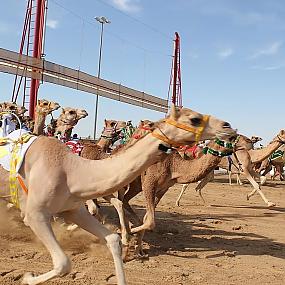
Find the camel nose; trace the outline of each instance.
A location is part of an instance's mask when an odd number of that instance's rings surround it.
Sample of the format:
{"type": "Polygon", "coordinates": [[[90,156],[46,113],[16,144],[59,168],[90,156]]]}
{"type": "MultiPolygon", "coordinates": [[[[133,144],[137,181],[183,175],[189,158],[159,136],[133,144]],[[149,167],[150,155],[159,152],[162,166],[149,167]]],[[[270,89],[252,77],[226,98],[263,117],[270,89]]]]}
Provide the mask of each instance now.
{"type": "Polygon", "coordinates": [[[224,122],[223,124],[223,128],[231,128],[231,126],[228,122],[224,122]]]}

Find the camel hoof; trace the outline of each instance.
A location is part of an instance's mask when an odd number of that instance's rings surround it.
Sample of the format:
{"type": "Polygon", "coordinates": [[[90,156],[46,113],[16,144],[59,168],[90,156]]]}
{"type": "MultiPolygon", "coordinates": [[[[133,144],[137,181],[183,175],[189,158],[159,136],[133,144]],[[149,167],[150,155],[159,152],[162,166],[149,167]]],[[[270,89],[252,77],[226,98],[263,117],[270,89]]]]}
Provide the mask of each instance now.
{"type": "Polygon", "coordinates": [[[176,206],[179,207],[180,205],[180,203],[178,202],[176,202],[176,206]]]}
{"type": "Polygon", "coordinates": [[[26,272],[28,273],[25,273],[23,277],[22,284],[26,284],[31,285],[36,284],[33,282],[34,276],[34,274],[30,272],[26,272]]]}
{"type": "Polygon", "coordinates": [[[248,193],[247,195],[246,198],[247,196],[247,201],[249,201],[250,197],[250,195],[248,193]]]}
{"type": "Polygon", "coordinates": [[[276,203],[270,202],[267,203],[268,207],[269,208],[277,206],[276,205],[276,203]]]}

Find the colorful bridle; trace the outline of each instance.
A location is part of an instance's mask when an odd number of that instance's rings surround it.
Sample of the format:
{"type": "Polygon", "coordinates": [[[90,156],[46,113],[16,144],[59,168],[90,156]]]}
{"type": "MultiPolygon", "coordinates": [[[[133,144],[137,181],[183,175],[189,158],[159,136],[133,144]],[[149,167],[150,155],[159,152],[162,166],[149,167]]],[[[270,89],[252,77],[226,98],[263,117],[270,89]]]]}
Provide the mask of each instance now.
{"type": "MultiPolygon", "coordinates": [[[[201,140],[200,139],[202,135],[209,120],[210,115],[204,115],[202,118],[202,122],[200,126],[195,128],[196,127],[191,127],[187,125],[180,123],[179,123],[174,120],[169,118],[164,120],[165,123],[176,127],[177,128],[190,132],[194,134],[195,134],[195,143],[196,143],[201,140]]],[[[181,143],[174,141],[170,139],[164,134],[162,130],[159,129],[161,134],[160,134],[156,132],[152,132],[152,135],[158,139],[161,140],[166,143],[172,147],[180,147],[185,145],[185,143],[181,143]]]]}

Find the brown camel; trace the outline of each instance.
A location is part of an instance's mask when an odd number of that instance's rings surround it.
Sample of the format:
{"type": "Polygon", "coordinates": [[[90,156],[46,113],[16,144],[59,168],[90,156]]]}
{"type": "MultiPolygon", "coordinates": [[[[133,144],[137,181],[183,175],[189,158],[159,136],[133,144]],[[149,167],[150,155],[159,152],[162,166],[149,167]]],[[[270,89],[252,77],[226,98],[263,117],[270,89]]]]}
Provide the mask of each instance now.
{"type": "Polygon", "coordinates": [[[11,112],[15,114],[20,117],[24,115],[24,113],[28,110],[25,107],[17,105],[16,103],[10,102],[3,102],[1,103],[0,104],[0,112],[11,112]]]}
{"type": "MultiPolygon", "coordinates": [[[[39,284],[56,277],[65,275],[70,272],[71,268],[70,262],[57,241],[52,229],[50,222],[52,216],[59,215],[68,221],[78,224],[80,227],[106,241],[114,260],[118,285],[125,285],[126,283],[121,255],[120,239],[118,235],[113,233],[90,215],[84,206],[86,200],[110,195],[128,184],[163,155],[174,144],[193,144],[196,140],[210,139],[216,136],[223,137],[236,134],[229,124],[212,116],[208,117],[185,108],[177,110],[173,107],[167,119],[160,121],[157,128],[152,132],[139,140],[126,150],[115,156],[102,160],[87,160],[75,155],[64,145],[56,139],[43,136],[38,137],[30,146],[20,169],[18,173],[29,190],[27,195],[20,191],[20,207],[26,225],[30,226],[36,235],[43,243],[50,253],[53,261],[53,270],[35,277],[30,273],[25,274],[23,284],[39,284]]],[[[2,172],[0,178],[1,185],[8,175],[2,172]]]]}
{"type": "Polygon", "coordinates": [[[285,162],[285,145],[283,145],[277,149],[276,154],[278,151],[279,155],[275,157],[273,152],[272,156],[268,159],[266,159],[261,162],[259,167],[256,171],[259,173],[263,172],[262,173],[262,177],[264,177],[270,172],[273,167],[274,171],[274,172],[271,178],[274,180],[274,178],[278,175],[280,175],[280,180],[282,181],[285,179],[283,174],[284,170],[283,170],[285,162]]]}
{"type": "MultiPolygon", "coordinates": [[[[250,139],[240,134],[235,144],[234,151],[233,162],[241,168],[246,178],[250,182],[254,189],[252,192],[247,195],[247,200],[256,193],[254,192],[258,192],[261,197],[268,207],[272,207],[275,206],[275,203],[269,201],[261,190],[260,185],[256,182],[254,178],[257,178],[261,180],[261,185],[263,184],[264,178],[254,171],[253,166],[256,163],[258,163],[266,159],[277,149],[281,146],[285,144],[285,134],[284,130],[281,130],[278,135],[274,138],[268,146],[261,149],[253,149],[253,145],[250,139]]],[[[210,181],[210,177],[206,177],[204,181],[200,184],[198,188],[199,194],[202,198],[201,192],[203,187],[210,181]]],[[[222,162],[221,167],[225,167],[228,162],[223,158],[222,162]]],[[[208,175],[213,175],[212,173],[208,175]]]]}
{"type": "Polygon", "coordinates": [[[62,108],[62,111],[59,117],[56,121],[55,135],[62,135],[65,140],[69,140],[71,137],[72,130],[79,120],[88,116],[88,114],[85,110],[81,109],[77,109],[68,107],[64,108],[62,108]]]}
{"type": "Polygon", "coordinates": [[[43,135],[44,133],[44,128],[45,122],[47,115],[51,114],[53,111],[57,110],[60,106],[58,103],[50,101],[44,99],[40,99],[42,100],[39,100],[35,109],[35,120],[34,124],[33,133],[37,135],[43,135]]]}
{"type": "MultiPolygon", "coordinates": [[[[176,183],[189,183],[196,182],[205,177],[215,169],[223,156],[231,154],[233,147],[231,142],[235,141],[235,136],[227,137],[228,143],[218,140],[210,142],[204,151],[206,154],[196,159],[184,159],[176,151],[166,157],[162,160],[151,166],[141,175],[142,188],[146,202],[146,213],[143,220],[143,224],[131,229],[131,233],[140,233],[139,236],[137,251],[141,251],[141,241],[145,230],[152,230],[155,226],[155,208],[163,196],[168,190],[172,186],[176,183]]],[[[124,205],[129,204],[129,200],[137,193],[136,189],[129,188],[129,191],[123,200],[124,205]]],[[[138,220],[137,215],[134,220],[138,220]]]]}
{"type": "Polygon", "coordinates": [[[122,121],[110,120],[106,120],[105,118],[104,123],[104,128],[101,135],[99,140],[97,142],[93,141],[84,140],[80,140],[80,142],[83,146],[83,147],[80,154],[81,157],[94,160],[101,159],[108,157],[108,154],[106,153],[109,149],[113,142],[117,139],[119,134],[124,127],[126,126],[126,122],[122,121]]]}

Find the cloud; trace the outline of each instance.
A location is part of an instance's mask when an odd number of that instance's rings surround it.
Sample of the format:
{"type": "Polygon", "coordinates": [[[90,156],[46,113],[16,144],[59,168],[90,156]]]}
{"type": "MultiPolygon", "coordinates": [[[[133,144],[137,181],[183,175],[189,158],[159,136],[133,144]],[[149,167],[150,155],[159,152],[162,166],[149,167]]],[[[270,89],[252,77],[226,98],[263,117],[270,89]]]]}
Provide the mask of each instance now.
{"type": "Polygon", "coordinates": [[[52,29],[56,29],[58,26],[58,21],[56,20],[48,19],[46,24],[47,26],[48,27],[52,29]]]}
{"type": "Polygon", "coordinates": [[[243,11],[239,9],[235,6],[228,4],[228,2],[220,2],[220,4],[216,3],[219,1],[208,1],[198,8],[202,14],[207,16],[222,17],[226,17],[236,25],[241,26],[258,26],[262,28],[284,30],[285,26],[284,19],[280,17],[275,13],[267,13],[255,11],[243,11]]]}
{"type": "Polygon", "coordinates": [[[257,58],[261,56],[270,56],[274,55],[278,53],[283,43],[279,41],[277,41],[273,43],[264,48],[257,50],[254,54],[249,57],[252,59],[253,59],[257,58]]]}
{"type": "Polygon", "coordinates": [[[233,56],[234,50],[231,48],[226,48],[224,49],[223,49],[218,52],[218,56],[223,59],[225,59],[231,56],[232,54],[233,56]]]}
{"type": "Polygon", "coordinates": [[[271,71],[278,70],[285,67],[285,64],[279,64],[279,65],[263,66],[258,65],[256,66],[252,66],[251,69],[266,71],[271,71]]]}
{"type": "Polygon", "coordinates": [[[140,0],[111,0],[111,2],[113,5],[114,6],[120,10],[125,12],[134,13],[138,12],[143,8],[140,5],[140,0]]]}

